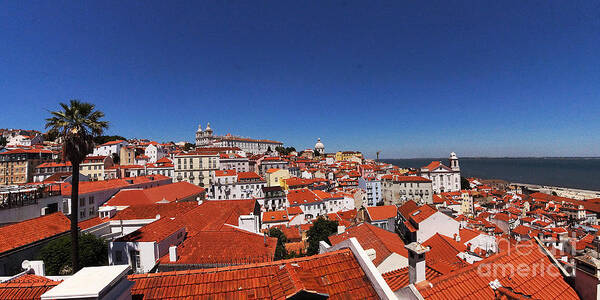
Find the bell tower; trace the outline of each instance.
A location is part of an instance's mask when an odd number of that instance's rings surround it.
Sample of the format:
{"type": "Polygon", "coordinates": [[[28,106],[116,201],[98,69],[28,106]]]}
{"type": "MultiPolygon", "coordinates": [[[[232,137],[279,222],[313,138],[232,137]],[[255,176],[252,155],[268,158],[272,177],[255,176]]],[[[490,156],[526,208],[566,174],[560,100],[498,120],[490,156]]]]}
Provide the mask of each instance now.
{"type": "Polygon", "coordinates": [[[451,153],[450,154],[449,160],[450,162],[450,168],[454,171],[460,171],[459,162],[457,155],[453,152],[451,153]]]}

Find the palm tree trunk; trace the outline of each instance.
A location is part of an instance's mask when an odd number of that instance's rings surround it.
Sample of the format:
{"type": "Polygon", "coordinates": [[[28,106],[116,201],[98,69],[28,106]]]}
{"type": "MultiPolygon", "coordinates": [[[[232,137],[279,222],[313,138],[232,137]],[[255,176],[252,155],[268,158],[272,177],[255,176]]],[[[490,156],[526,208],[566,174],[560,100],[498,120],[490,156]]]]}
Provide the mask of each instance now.
{"type": "Polygon", "coordinates": [[[79,201],[78,197],[79,183],[79,162],[72,162],[72,169],[73,167],[71,185],[72,189],[71,194],[71,255],[73,270],[73,274],[79,270],[79,245],[78,216],[79,212],[78,205],[79,201]]]}

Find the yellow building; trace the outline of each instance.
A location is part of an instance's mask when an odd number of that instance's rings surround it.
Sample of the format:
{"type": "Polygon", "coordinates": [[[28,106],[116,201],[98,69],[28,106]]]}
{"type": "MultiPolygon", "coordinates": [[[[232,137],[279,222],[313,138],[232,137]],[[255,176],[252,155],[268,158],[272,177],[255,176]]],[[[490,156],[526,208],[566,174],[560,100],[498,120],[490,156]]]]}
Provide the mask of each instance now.
{"type": "Polygon", "coordinates": [[[363,156],[361,152],[356,151],[337,151],[335,157],[336,161],[357,161],[357,159],[361,161],[363,160],[363,156]]]}
{"type": "Polygon", "coordinates": [[[271,168],[273,169],[268,169],[265,174],[266,174],[266,179],[267,185],[268,187],[275,186],[283,186],[284,184],[284,179],[286,179],[290,178],[290,174],[288,170],[283,169],[279,169],[271,168]]]}
{"type": "Polygon", "coordinates": [[[124,146],[120,149],[119,157],[120,161],[119,164],[122,165],[134,165],[135,163],[135,147],[131,146],[124,146]]]}
{"type": "Polygon", "coordinates": [[[192,152],[175,155],[173,160],[174,168],[175,182],[185,181],[203,187],[209,187],[213,182],[215,171],[218,169],[220,156],[218,152],[210,151],[196,151],[192,152]]]}
{"type": "Polygon", "coordinates": [[[112,158],[109,156],[88,156],[80,165],[80,174],[87,176],[92,180],[103,180],[107,179],[105,171],[108,168],[114,165],[112,158]]]}
{"type": "Polygon", "coordinates": [[[52,157],[52,151],[43,149],[15,149],[0,153],[0,185],[22,184],[33,181],[34,170],[36,166],[42,163],[51,161],[52,157]]]}

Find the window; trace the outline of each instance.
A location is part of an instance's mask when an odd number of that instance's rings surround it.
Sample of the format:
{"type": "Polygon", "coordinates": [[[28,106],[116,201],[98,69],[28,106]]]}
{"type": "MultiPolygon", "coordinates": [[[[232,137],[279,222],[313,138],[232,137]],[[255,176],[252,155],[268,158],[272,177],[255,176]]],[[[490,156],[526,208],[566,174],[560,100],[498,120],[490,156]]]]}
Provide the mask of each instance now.
{"type": "Polygon", "coordinates": [[[130,253],[132,268],[133,270],[137,271],[140,266],[140,255],[139,251],[135,250],[131,250],[130,253]]]}
{"type": "Polygon", "coordinates": [[[89,204],[94,204],[94,198],[95,197],[91,196],[89,198],[89,202],[88,200],[89,204]]]}
{"type": "Polygon", "coordinates": [[[84,218],[85,216],[85,210],[81,210],[80,213],[79,218],[84,218]]]}
{"type": "Polygon", "coordinates": [[[83,197],[79,199],[79,205],[81,206],[85,206],[85,198],[83,197]]]}

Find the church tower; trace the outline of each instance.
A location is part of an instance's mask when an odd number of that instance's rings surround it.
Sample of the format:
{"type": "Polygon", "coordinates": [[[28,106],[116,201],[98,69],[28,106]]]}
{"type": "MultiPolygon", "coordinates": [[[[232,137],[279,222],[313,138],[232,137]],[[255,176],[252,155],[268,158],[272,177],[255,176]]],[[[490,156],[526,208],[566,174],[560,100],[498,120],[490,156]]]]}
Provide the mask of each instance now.
{"type": "Polygon", "coordinates": [[[196,144],[197,146],[200,145],[202,136],[203,134],[203,132],[201,124],[200,125],[199,123],[198,128],[196,132],[196,144]]]}
{"type": "Polygon", "coordinates": [[[453,152],[450,155],[449,162],[450,160],[450,168],[454,171],[460,171],[459,163],[457,155],[453,152]]]}

